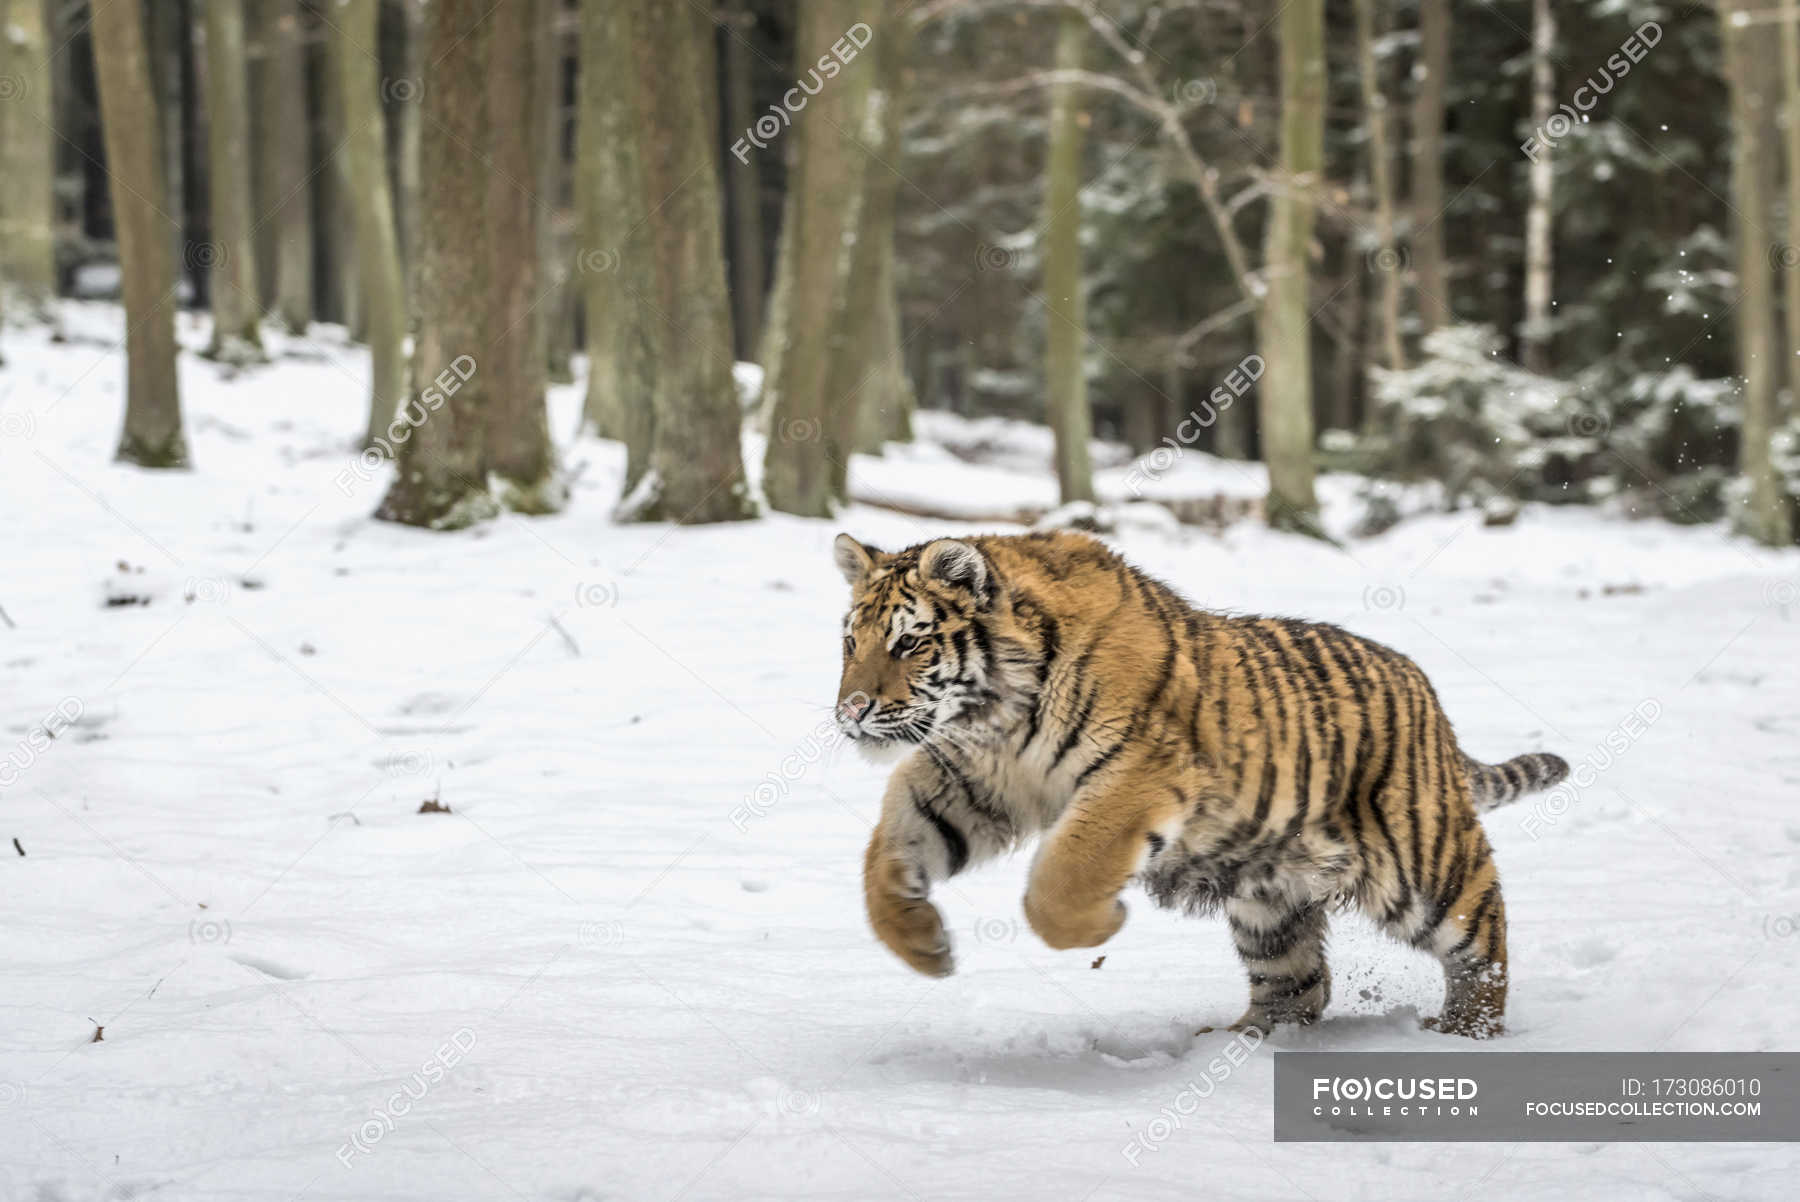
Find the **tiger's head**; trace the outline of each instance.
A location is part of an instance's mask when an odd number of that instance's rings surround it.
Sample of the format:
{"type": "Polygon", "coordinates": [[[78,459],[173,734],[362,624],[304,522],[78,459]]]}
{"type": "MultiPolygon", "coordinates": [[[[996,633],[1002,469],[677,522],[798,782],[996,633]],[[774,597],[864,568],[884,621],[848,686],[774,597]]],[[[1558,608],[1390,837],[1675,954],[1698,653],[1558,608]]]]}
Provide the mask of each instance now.
{"type": "Polygon", "coordinates": [[[852,588],[851,604],[843,624],[843,664],[836,715],[839,728],[866,753],[903,750],[939,737],[971,736],[984,717],[991,717],[1002,699],[996,609],[1001,591],[991,562],[974,544],[946,538],[889,554],[841,533],[834,542],[835,561],[852,588]]]}

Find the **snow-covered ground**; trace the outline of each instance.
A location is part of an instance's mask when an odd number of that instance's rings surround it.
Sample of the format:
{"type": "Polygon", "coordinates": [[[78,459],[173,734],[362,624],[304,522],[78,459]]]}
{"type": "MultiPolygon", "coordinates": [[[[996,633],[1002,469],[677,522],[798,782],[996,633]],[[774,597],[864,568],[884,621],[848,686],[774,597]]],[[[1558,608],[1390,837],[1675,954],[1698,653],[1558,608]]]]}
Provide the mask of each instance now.
{"type": "MultiPolygon", "coordinates": [[[[1156,1121],[1233,1037],[1197,1029],[1237,1017],[1247,989],[1221,922],[1178,919],[1140,900],[1104,958],[1041,947],[1019,915],[1024,856],[960,877],[939,896],[959,946],[957,976],[915,977],[875,943],[862,918],[858,869],[884,776],[829,738],[844,585],[830,562],[831,524],[786,518],[698,530],[610,525],[619,449],[585,441],[565,448],[582,473],[568,514],[435,536],[368,521],[386,480],[358,478],[345,439],[361,425],[366,360],[327,333],[233,383],[191,354],[180,362],[195,471],[155,475],[111,463],[122,403],[116,310],[74,305],[69,344],[7,330],[0,379],[0,473],[10,566],[0,587],[5,747],[0,749],[0,1197],[27,1199],[1173,1199],[1792,1198],[1796,1145],[1274,1145],[1270,1121],[1272,1049],[1469,1049],[1416,1026],[1440,997],[1436,966],[1348,919],[1334,925],[1335,1002],[1322,1026],[1276,1034],[1173,1131],[1156,1121]]],[[[1333,619],[1404,649],[1428,668],[1468,750],[1490,759],[1539,746],[1608,766],[1566,804],[1524,803],[1487,819],[1507,887],[1514,974],[1509,1034],[1483,1050],[1800,1050],[1800,555],[1757,550],[1720,532],[1528,507],[1512,528],[1485,528],[1470,514],[1423,518],[1342,551],[1258,529],[1125,538],[1126,553],[1206,606],[1333,619]]],[[[841,524],[878,544],[909,544],[953,527],[859,506],[841,524]]],[[[572,430],[576,391],[556,393],[555,429],[572,430]]],[[[1023,471],[1014,461],[978,483],[990,494],[1023,471]]],[[[911,451],[914,488],[942,455],[911,451]]]]}

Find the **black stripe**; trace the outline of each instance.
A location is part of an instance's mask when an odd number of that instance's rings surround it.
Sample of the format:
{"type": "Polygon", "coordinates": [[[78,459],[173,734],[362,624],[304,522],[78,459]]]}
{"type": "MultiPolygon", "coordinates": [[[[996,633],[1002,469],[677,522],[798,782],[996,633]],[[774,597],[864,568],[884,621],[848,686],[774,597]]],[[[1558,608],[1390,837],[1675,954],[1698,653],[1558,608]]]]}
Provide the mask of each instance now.
{"type": "MultiPolygon", "coordinates": [[[[1463,938],[1445,953],[1443,958],[1447,959],[1461,955],[1473,942],[1491,907],[1498,890],[1497,882],[1491,885],[1483,894],[1470,917],[1467,929],[1463,938]]],[[[1489,947],[1493,946],[1490,935],[1489,947]]]]}
{"type": "Polygon", "coordinates": [[[971,623],[969,630],[980,654],[983,677],[991,677],[993,673],[994,661],[992,648],[988,633],[981,621],[977,620],[971,623]]]}
{"type": "Polygon", "coordinates": [[[1450,799],[1454,796],[1454,791],[1449,788],[1449,781],[1444,786],[1448,791],[1443,792],[1437,809],[1438,827],[1433,843],[1431,858],[1432,876],[1434,882],[1441,882],[1444,850],[1451,821],[1450,799]]]}
{"type": "Polygon", "coordinates": [[[1388,792],[1389,779],[1392,769],[1395,746],[1394,724],[1396,715],[1393,692],[1385,678],[1376,681],[1381,690],[1386,737],[1381,761],[1369,779],[1366,801],[1375,823],[1388,847],[1394,866],[1401,900],[1411,892],[1397,842],[1394,838],[1381,804],[1382,795],[1388,792]]]}
{"type": "MultiPolygon", "coordinates": [[[[1419,699],[1416,688],[1408,687],[1405,699],[1407,718],[1407,736],[1406,761],[1407,767],[1406,810],[1409,824],[1410,876],[1423,887],[1422,843],[1419,806],[1420,796],[1424,784],[1419,773],[1427,754],[1419,717],[1419,699]]],[[[1414,683],[1403,673],[1401,679],[1410,687],[1414,683]]]]}
{"type": "MultiPolygon", "coordinates": [[[[1239,669],[1246,683],[1246,691],[1250,704],[1253,729],[1257,737],[1262,740],[1266,750],[1268,738],[1262,699],[1268,688],[1257,666],[1253,666],[1254,654],[1245,654],[1251,640],[1247,636],[1234,641],[1239,669]]],[[[1250,739],[1241,737],[1228,741],[1238,749],[1233,771],[1237,778],[1235,791],[1241,792],[1245,783],[1243,777],[1250,739]]]]}
{"type": "Polygon", "coordinates": [[[1421,946],[1433,936],[1443,921],[1449,909],[1459,897],[1467,878],[1468,860],[1463,854],[1459,844],[1453,851],[1447,879],[1441,883],[1427,923],[1413,939],[1414,945],[1421,946]]]}
{"type": "Polygon", "coordinates": [[[1298,746],[1294,761],[1294,782],[1295,810],[1286,827],[1286,833],[1290,836],[1298,834],[1303,827],[1309,811],[1312,767],[1312,752],[1310,732],[1303,728],[1299,733],[1298,746]]]}
{"type": "Polygon", "coordinates": [[[1036,692],[1034,696],[1025,739],[1020,748],[1021,754],[1028,749],[1037,734],[1046,693],[1047,682],[1060,650],[1059,626],[1054,617],[1047,613],[1043,613],[1042,646],[1040,652],[1041,659],[1038,667],[1036,692]]]}
{"type": "Polygon", "coordinates": [[[1158,674],[1155,683],[1147,695],[1146,709],[1155,710],[1161,701],[1164,692],[1172,680],[1177,659],[1177,646],[1173,633],[1165,627],[1165,646],[1158,674]]]}
{"type": "MultiPolygon", "coordinates": [[[[972,779],[950,760],[947,754],[941,753],[933,756],[933,764],[949,781],[961,789],[966,807],[1004,833],[1011,833],[1013,819],[1003,806],[996,804],[988,787],[972,779]]],[[[931,797],[934,802],[944,795],[941,791],[931,797]]]]}
{"type": "Polygon", "coordinates": [[[1358,672],[1362,661],[1341,631],[1334,627],[1315,627],[1321,648],[1342,674],[1354,700],[1359,726],[1358,738],[1352,764],[1348,768],[1348,778],[1341,786],[1346,791],[1334,801],[1344,809],[1351,831],[1353,841],[1361,850],[1362,840],[1362,821],[1359,803],[1366,777],[1371,769],[1373,752],[1372,715],[1368,708],[1366,691],[1358,672]],[[1326,631],[1333,635],[1332,640],[1325,637],[1326,631]]]}
{"type": "Polygon", "coordinates": [[[1130,737],[1130,731],[1122,738],[1108,750],[1101,755],[1080,773],[1076,779],[1073,788],[1079,789],[1088,777],[1113,760],[1124,748],[1130,737]]]}
{"type": "Polygon", "coordinates": [[[1275,757],[1266,750],[1257,801],[1253,816],[1248,825],[1245,835],[1258,833],[1262,831],[1271,808],[1277,777],[1275,757]]]}
{"type": "MultiPolygon", "coordinates": [[[[1268,667],[1269,695],[1274,704],[1278,718],[1284,731],[1287,723],[1286,705],[1280,688],[1281,678],[1286,672],[1286,664],[1278,664],[1279,649],[1273,654],[1258,654],[1259,666],[1268,667]]],[[[1254,639],[1253,651],[1259,649],[1267,653],[1267,644],[1272,638],[1259,623],[1252,623],[1247,630],[1254,639]]]]}
{"type": "MultiPolygon", "coordinates": [[[[1325,721],[1322,696],[1316,678],[1323,669],[1299,641],[1296,631],[1305,632],[1306,623],[1288,622],[1276,627],[1287,636],[1292,645],[1283,649],[1284,663],[1298,662],[1302,667],[1291,670],[1291,681],[1306,697],[1297,714],[1296,733],[1298,744],[1295,756],[1295,811],[1286,828],[1288,835],[1298,835],[1310,813],[1313,767],[1316,756],[1323,751],[1325,721]]],[[[1271,638],[1280,647],[1281,640],[1271,632],[1271,638]]]]}
{"type": "Polygon", "coordinates": [[[1242,958],[1246,960],[1268,961],[1282,958],[1306,935],[1311,932],[1312,920],[1318,912],[1316,906],[1304,906],[1288,912],[1274,927],[1259,931],[1242,924],[1236,917],[1231,918],[1230,924],[1237,947],[1242,958]],[[1244,941],[1249,941],[1250,947],[1246,950],[1244,941]]]}
{"type": "Polygon", "coordinates": [[[1086,700],[1058,749],[1046,772],[1053,771],[1082,735],[1090,718],[1099,691],[1097,687],[1087,693],[1086,700]]]}
{"type": "Polygon", "coordinates": [[[1290,975],[1278,975],[1251,974],[1251,985],[1256,986],[1284,979],[1287,983],[1267,992],[1255,999],[1262,1004],[1293,1000],[1303,996],[1319,986],[1324,979],[1323,969],[1316,969],[1303,977],[1296,978],[1290,975]]]}
{"type": "Polygon", "coordinates": [[[1448,719],[1440,709],[1438,718],[1439,746],[1451,752],[1441,758],[1440,805],[1437,814],[1439,825],[1431,857],[1433,881],[1439,883],[1443,880],[1446,866],[1446,849],[1453,824],[1457,815],[1466,812],[1466,807],[1452,807],[1452,801],[1459,796],[1460,770],[1451,755],[1459,756],[1453,731],[1448,719]]]}
{"type": "Polygon", "coordinates": [[[947,876],[955,876],[967,863],[969,854],[967,841],[962,832],[930,807],[915,793],[911,798],[917,811],[929,821],[945,844],[948,860],[947,876]]]}

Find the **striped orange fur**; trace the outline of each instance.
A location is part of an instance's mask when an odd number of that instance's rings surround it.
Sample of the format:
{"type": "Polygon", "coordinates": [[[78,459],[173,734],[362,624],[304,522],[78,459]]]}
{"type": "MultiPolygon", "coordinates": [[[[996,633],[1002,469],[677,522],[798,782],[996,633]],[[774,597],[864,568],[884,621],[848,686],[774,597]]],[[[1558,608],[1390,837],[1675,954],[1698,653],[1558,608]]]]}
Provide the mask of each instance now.
{"type": "Polygon", "coordinates": [[[1327,624],[1203,612],[1086,535],[1057,533],[939,541],[888,554],[840,535],[835,558],[852,587],[837,719],[862,748],[908,752],[891,779],[864,863],[868,918],[881,941],[920,973],[948,975],[953,955],[930,885],[1040,835],[1023,906],[1033,930],[1054,948],[1087,948],[1107,941],[1126,920],[1120,892],[1135,879],[1161,904],[1226,915],[1250,979],[1250,1005],[1237,1026],[1315,1022],[1331,996],[1324,946],[1328,908],[1356,905],[1396,938],[1435,954],[1447,973],[1441,1028],[1477,1037],[1501,1031],[1507,990],[1505,913],[1497,873],[1477,813],[1566,775],[1562,759],[1537,753],[1491,767],[1465,757],[1424,673],[1405,655],[1327,624]]]}

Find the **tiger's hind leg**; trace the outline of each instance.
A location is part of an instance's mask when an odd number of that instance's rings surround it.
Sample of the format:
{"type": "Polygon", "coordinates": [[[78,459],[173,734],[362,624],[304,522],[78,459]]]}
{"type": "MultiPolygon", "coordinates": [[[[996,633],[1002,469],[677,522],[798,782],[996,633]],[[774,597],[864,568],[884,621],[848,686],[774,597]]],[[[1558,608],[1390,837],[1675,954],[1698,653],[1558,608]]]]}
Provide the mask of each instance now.
{"type": "Polygon", "coordinates": [[[1456,892],[1441,905],[1441,916],[1434,925],[1420,932],[1410,941],[1434,953],[1444,968],[1446,982],[1445,1000],[1441,1015],[1425,1025],[1449,1033],[1480,1039],[1503,1034],[1508,985],[1505,909],[1497,873],[1488,845],[1478,826],[1471,826],[1463,851],[1466,868],[1449,887],[1456,892]]]}
{"type": "Polygon", "coordinates": [[[1233,940],[1249,975],[1251,1003],[1233,1029],[1256,1028],[1267,1033],[1278,1023],[1308,1025],[1317,1021],[1330,1000],[1330,978],[1325,952],[1328,918],[1322,901],[1296,899],[1284,893],[1259,888],[1227,901],[1226,909],[1233,940]]]}
{"type": "Polygon", "coordinates": [[[1432,1026],[1449,1033],[1484,1039],[1503,1033],[1508,986],[1504,905],[1497,880],[1492,881],[1484,893],[1465,892],[1456,905],[1460,920],[1448,920],[1440,926],[1438,941],[1449,945],[1438,953],[1446,975],[1446,994],[1442,1014],[1432,1026]]]}

